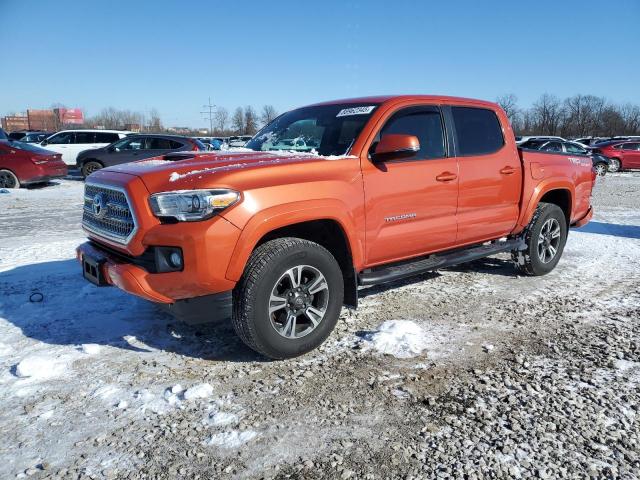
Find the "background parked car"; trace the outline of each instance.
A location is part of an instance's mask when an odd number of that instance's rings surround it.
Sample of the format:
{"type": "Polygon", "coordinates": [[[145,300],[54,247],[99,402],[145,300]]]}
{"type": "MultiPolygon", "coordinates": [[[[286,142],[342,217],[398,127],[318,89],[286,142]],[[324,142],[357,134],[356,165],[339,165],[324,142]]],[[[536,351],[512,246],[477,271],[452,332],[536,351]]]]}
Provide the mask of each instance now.
{"type": "Polygon", "coordinates": [[[48,137],[54,133],[52,132],[28,132],[22,137],[18,140],[24,143],[40,143],[48,137]]]}
{"type": "Polygon", "coordinates": [[[568,154],[587,155],[591,157],[592,162],[594,169],[599,176],[604,176],[609,169],[611,164],[610,160],[605,156],[586,147],[578,142],[551,140],[529,140],[520,144],[520,148],[544,151],[549,152],[559,152],[568,154]]]}
{"type": "Polygon", "coordinates": [[[627,169],[636,169],[640,168],[640,140],[634,141],[615,141],[596,144],[594,152],[606,156],[611,160],[610,171],[614,172],[627,169]]]}
{"type": "Polygon", "coordinates": [[[80,153],[77,158],[77,166],[85,178],[93,172],[105,167],[121,164],[153,157],[176,151],[204,151],[208,149],[199,139],[181,136],[152,134],[132,134],[105,147],[87,150],[80,153]]]}
{"type": "Polygon", "coordinates": [[[8,135],[10,139],[17,140],[26,143],[39,143],[46,138],[52,134],[52,132],[47,132],[40,130],[19,130],[21,131],[12,132],[8,135]]]}
{"type": "Polygon", "coordinates": [[[77,160],[77,156],[81,151],[103,147],[108,145],[131,134],[132,132],[112,130],[65,130],[58,132],[42,141],[40,145],[48,150],[62,154],[62,160],[68,165],[76,166],[77,160]]]}
{"type": "Polygon", "coordinates": [[[516,136],[516,144],[519,145],[530,140],[556,140],[565,141],[567,140],[562,137],[556,136],[516,136]]]}
{"type": "Polygon", "coordinates": [[[18,188],[22,185],[26,185],[46,182],[52,179],[67,176],[67,166],[61,159],[61,155],[40,148],[31,144],[13,141],[0,135],[0,188],[18,188]]]}
{"type": "Polygon", "coordinates": [[[228,139],[228,143],[229,147],[244,147],[248,141],[252,139],[252,136],[230,136],[228,139]]]}

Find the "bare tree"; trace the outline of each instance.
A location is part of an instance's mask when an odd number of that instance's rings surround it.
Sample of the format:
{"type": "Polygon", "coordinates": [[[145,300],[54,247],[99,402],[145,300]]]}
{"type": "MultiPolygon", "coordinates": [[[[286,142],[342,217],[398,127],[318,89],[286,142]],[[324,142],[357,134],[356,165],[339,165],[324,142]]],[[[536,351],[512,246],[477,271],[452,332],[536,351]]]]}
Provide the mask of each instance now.
{"type": "Polygon", "coordinates": [[[232,128],[236,134],[244,134],[245,122],[243,109],[239,106],[234,112],[232,119],[232,128]]]}
{"type": "Polygon", "coordinates": [[[155,132],[159,132],[163,130],[162,121],[159,113],[157,109],[152,108],[149,113],[149,130],[155,132]]]}
{"type": "Polygon", "coordinates": [[[217,133],[221,136],[225,132],[229,118],[229,112],[223,107],[218,107],[214,115],[215,124],[217,133]]]}
{"type": "Polygon", "coordinates": [[[496,101],[505,112],[511,123],[513,128],[516,128],[519,118],[518,119],[520,110],[517,105],[518,99],[516,95],[512,94],[507,94],[498,97],[496,101]]]}
{"type": "Polygon", "coordinates": [[[244,133],[248,135],[254,135],[257,130],[257,116],[252,106],[246,106],[244,110],[244,121],[245,125],[244,129],[244,133]]]}
{"type": "Polygon", "coordinates": [[[640,134],[640,106],[628,103],[621,106],[620,111],[624,124],[624,130],[623,134],[632,135],[636,134],[640,134]]]}
{"type": "Polygon", "coordinates": [[[559,135],[563,119],[565,113],[561,102],[559,98],[553,95],[544,93],[533,105],[532,111],[535,129],[541,134],[548,135],[559,135]]]}
{"type": "Polygon", "coordinates": [[[271,105],[264,105],[261,114],[260,119],[263,125],[265,125],[269,123],[276,118],[278,114],[274,107],[271,105]]]}

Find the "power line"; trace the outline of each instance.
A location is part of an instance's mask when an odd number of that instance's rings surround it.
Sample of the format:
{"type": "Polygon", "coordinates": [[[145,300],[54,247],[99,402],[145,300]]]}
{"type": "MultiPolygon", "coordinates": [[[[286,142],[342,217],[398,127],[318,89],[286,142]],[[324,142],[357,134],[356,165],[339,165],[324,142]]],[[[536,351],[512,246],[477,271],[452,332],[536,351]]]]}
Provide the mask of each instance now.
{"type": "Polygon", "coordinates": [[[208,119],[210,124],[209,135],[212,136],[213,134],[213,129],[214,113],[213,113],[215,105],[211,103],[211,99],[209,96],[208,100],[208,104],[201,106],[204,108],[208,108],[208,110],[206,111],[201,111],[200,113],[204,115],[205,119],[208,119]]]}

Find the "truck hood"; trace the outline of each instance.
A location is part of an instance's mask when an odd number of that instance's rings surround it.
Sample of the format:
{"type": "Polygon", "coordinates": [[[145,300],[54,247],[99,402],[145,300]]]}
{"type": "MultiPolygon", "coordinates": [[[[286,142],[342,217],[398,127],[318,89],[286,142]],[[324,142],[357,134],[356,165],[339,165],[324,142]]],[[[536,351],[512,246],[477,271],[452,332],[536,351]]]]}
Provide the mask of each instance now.
{"type": "Polygon", "coordinates": [[[238,174],[244,175],[266,167],[278,167],[284,176],[289,168],[296,164],[342,159],[347,157],[324,157],[309,153],[291,152],[259,152],[248,150],[240,151],[210,152],[177,152],[161,156],[111,167],[101,170],[105,172],[111,171],[123,173],[140,177],[151,193],[170,190],[209,188],[223,186],[242,187],[230,179],[238,180],[238,174]]]}

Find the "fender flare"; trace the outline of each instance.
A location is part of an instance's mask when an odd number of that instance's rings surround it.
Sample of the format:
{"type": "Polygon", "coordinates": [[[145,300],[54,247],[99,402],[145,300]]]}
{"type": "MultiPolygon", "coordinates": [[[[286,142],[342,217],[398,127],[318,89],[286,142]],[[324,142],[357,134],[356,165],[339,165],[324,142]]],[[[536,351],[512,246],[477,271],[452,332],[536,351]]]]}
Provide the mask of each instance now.
{"type": "Polygon", "coordinates": [[[575,203],[575,187],[568,179],[557,177],[543,180],[534,187],[527,206],[522,211],[518,223],[518,230],[524,229],[529,224],[538,205],[542,197],[549,192],[556,190],[565,190],[569,192],[570,200],[570,209],[569,216],[570,222],[573,218],[573,211],[575,203]]]}
{"type": "Polygon", "coordinates": [[[226,278],[232,281],[238,281],[242,275],[248,259],[258,243],[265,235],[274,230],[303,222],[321,220],[331,220],[336,222],[344,232],[354,265],[362,265],[363,261],[364,243],[364,238],[354,238],[348,232],[358,232],[355,219],[347,213],[348,209],[341,201],[334,199],[321,199],[281,204],[261,211],[249,219],[243,228],[235,247],[225,275],[226,278]]]}

